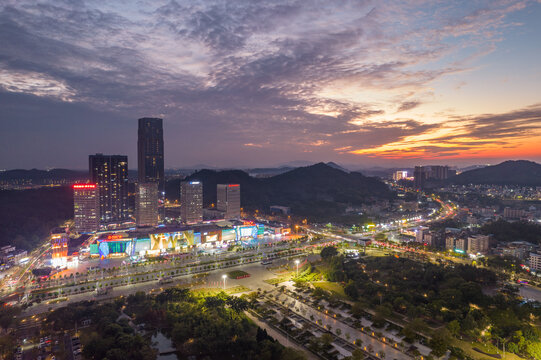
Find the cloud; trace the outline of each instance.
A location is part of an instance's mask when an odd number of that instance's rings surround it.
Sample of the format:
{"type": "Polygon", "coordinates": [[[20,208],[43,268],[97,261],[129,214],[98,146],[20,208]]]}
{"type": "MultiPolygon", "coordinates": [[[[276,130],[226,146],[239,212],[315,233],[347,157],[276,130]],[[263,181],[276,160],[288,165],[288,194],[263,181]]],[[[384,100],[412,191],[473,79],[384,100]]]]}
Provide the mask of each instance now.
{"type": "Polygon", "coordinates": [[[423,129],[420,125],[409,125],[410,132],[394,141],[388,141],[382,144],[374,146],[366,146],[362,148],[348,151],[352,153],[387,158],[432,158],[436,157],[447,158],[458,156],[470,157],[479,154],[485,154],[489,151],[500,152],[502,148],[514,149],[523,146],[525,139],[541,138],[541,103],[527,107],[499,114],[487,114],[471,116],[457,116],[449,117],[447,122],[443,125],[423,129]]]}
{"type": "MultiPolygon", "coordinates": [[[[275,157],[310,151],[317,157],[325,151],[332,154],[350,154],[403,143],[412,138],[432,136],[450,144],[460,140],[439,133],[449,126],[424,119],[403,119],[399,113],[409,110],[422,113],[435,81],[470,69],[472,59],[492,51],[509,23],[505,16],[526,6],[507,1],[496,1],[465,6],[446,4],[428,6],[415,2],[344,1],[330,2],[283,0],[268,2],[240,1],[183,1],[99,2],[43,0],[39,1],[6,1],[0,8],[0,69],[3,80],[1,90],[29,102],[30,97],[75,103],[83,108],[98,109],[107,113],[107,118],[128,119],[150,114],[163,116],[176,137],[170,144],[173,156],[203,156],[207,158],[187,160],[193,163],[210,162],[227,154],[254,162],[248,149],[263,148],[275,157]],[[201,151],[196,154],[189,151],[194,139],[200,139],[201,151]]],[[[460,115],[449,120],[469,125],[460,128],[472,143],[491,137],[498,139],[523,134],[537,128],[529,120],[506,121],[488,117],[467,118],[460,115]]],[[[424,153],[440,153],[446,150],[424,144],[424,153]]],[[[24,120],[32,124],[30,116],[24,120]]]]}
{"type": "Polygon", "coordinates": [[[419,106],[421,103],[417,101],[409,101],[401,103],[397,111],[398,112],[400,112],[410,110],[419,106]]]}

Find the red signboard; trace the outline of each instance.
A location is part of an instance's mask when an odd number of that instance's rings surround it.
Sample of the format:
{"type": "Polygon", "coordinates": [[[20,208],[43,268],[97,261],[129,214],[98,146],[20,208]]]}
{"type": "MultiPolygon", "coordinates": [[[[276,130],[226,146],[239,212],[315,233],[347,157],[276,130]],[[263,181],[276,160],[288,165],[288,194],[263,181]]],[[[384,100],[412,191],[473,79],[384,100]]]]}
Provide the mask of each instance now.
{"type": "Polygon", "coordinates": [[[95,189],[96,187],[96,185],[94,184],[74,184],[73,187],[73,189],[95,189]]]}

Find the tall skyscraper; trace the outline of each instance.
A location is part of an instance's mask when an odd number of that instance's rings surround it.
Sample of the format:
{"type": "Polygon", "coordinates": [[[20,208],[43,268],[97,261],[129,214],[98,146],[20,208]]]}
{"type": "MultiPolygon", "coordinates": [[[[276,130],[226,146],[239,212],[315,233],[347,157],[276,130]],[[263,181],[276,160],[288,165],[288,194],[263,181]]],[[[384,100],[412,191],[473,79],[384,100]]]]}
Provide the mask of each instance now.
{"type": "Polygon", "coordinates": [[[89,164],[91,181],[97,185],[99,193],[100,221],[104,223],[122,221],[129,219],[128,194],[128,161],[127,156],[121,155],[109,155],[97,154],[89,156],[89,164]]]}
{"type": "Polygon", "coordinates": [[[158,190],[161,192],[165,191],[164,184],[164,153],[163,130],[163,120],[159,118],[139,118],[138,123],[138,179],[140,183],[147,182],[159,182],[158,190]]]}
{"type": "Polygon", "coordinates": [[[225,219],[231,219],[240,218],[240,184],[217,184],[217,210],[224,212],[225,219]]]}
{"type": "Polygon", "coordinates": [[[136,222],[137,226],[158,226],[158,182],[145,182],[137,184],[136,197],[136,222]]]}
{"type": "Polygon", "coordinates": [[[180,188],[181,200],[181,221],[186,224],[202,222],[203,218],[203,187],[201,181],[183,181],[180,188]]]}
{"type": "Polygon", "coordinates": [[[73,184],[74,198],[74,219],[76,232],[81,233],[93,232],[99,230],[99,193],[96,184],[73,184]]]}

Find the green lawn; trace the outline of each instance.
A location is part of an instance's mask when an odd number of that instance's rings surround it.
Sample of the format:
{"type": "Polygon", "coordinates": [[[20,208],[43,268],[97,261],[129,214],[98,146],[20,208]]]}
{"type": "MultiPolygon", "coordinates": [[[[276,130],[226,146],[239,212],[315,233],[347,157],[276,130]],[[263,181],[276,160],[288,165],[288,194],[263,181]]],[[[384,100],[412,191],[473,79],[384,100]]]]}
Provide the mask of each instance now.
{"type": "MultiPolygon", "coordinates": [[[[225,290],[221,289],[223,288],[198,288],[200,289],[195,289],[191,290],[191,292],[198,295],[207,296],[213,296],[225,290]]],[[[239,285],[234,287],[228,288],[225,291],[225,293],[230,295],[233,294],[245,292],[250,291],[251,289],[241,285],[239,285]]]]}
{"type": "MultiPolygon", "coordinates": [[[[495,360],[495,358],[488,356],[473,350],[473,346],[487,353],[494,354],[498,354],[496,347],[491,344],[484,344],[476,343],[472,344],[471,342],[464,341],[457,339],[452,339],[452,345],[461,348],[468,355],[475,359],[482,360],[495,360]]],[[[500,350],[500,354],[502,355],[502,360],[523,360],[523,359],[514,354],[506,352],[505,358],[500,350]]]]}
{"type": "Polygon", "coordinates": [[[310,283],[316,287],[317,287],[335,294],[339,296],[340,298],[345,299],[347,300],[348,298],[344,291],[343,287],[339,284],[327,281],[319,281],[310,283]]]}

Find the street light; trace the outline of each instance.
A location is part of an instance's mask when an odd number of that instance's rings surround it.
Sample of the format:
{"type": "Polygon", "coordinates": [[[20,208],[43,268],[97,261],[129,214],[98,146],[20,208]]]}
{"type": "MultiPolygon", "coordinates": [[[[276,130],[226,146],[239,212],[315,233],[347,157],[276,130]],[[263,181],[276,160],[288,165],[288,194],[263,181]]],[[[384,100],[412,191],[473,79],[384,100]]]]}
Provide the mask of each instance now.
{"type": "Polygon", "coordinates": [[[298,270],[300,261],[297,259],[296,261],[295,259],[296,267],[296,275],[298,278],[298,270]]]}
{"type": "Polygon", "coordinates": [[[223,289],[225,292],[226,285],[226,281],[227,275],[223,274],[225,275],[222,275],[223,281],[223,289]]]}

